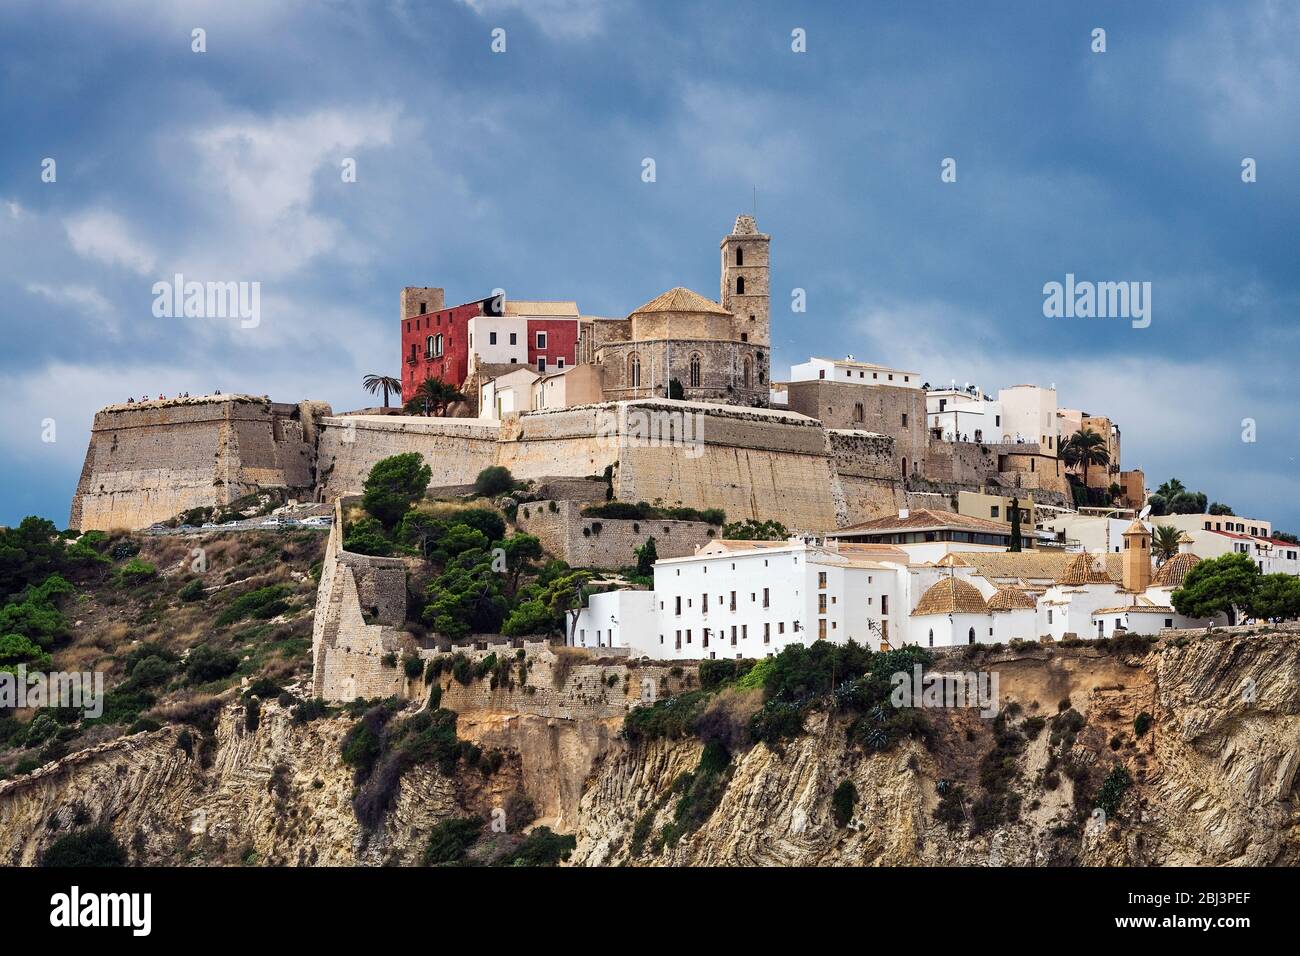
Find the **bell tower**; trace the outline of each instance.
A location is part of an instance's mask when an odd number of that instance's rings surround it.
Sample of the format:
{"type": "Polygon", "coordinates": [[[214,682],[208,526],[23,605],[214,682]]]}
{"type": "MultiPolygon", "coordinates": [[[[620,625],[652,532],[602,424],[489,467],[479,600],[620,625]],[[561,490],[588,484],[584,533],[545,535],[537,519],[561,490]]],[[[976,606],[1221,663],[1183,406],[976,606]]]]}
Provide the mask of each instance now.
{"type": "Polygon", "coordinates": [[[1151,534],[1140,520],[1135,520],[1123,534],[1124,544],[1122,580],[1124,591],[1140,593],[1147,590],[1151,582],[1151,534]]]}
{"type": "Polygon", "coordinates": [[[739,215],[732,232],[721,241],[721,306],[734,314],[734,333],[736,339],[765,347],[770,347],[769,282],[769,254],[770,236],[758,232],[755,216],[739,215]]]}

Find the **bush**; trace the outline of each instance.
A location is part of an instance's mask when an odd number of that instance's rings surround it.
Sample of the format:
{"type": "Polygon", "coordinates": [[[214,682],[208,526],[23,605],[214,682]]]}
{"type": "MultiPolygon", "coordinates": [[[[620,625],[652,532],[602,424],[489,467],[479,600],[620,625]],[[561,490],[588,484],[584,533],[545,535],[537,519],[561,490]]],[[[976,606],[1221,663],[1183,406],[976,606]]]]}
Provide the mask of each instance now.
{"type": "Polygon", "coordinates": [[[852,781],[844,780],[835,790],[832,795],[832,813],[837,826],[843,828],[850,822],[858,797],[858,793],[852,781]]]}
{"type": "Polygon", "coordinates": [[[1096,805],[1104,811],[1108,820],[1116,815],[1123,798],[1131,783],[1131,778],[1126,768],[1122,765],[1116,765],[1104,781],[1096,796],[1096,805]]]}
{"type": "Polygon", "coordinates": [[[576,837],[569,835],[557,835],[546,826],[540,826],[535,830],[514,850],[498,861],[498,865],[509,866],[554,866],[567,859],[576,846],[576,837]]]}
{"type": "Polygon", "coordinates": [[[288,609],[288,603],[284,600],[291,592],[291,587],[281,584],[268,586],[248,592],[235,599],[215,620],[216,626],[226,626],[249,617],[264,619],[274,617],[288,609]]]}
{"type": "Polygon", "coordinates": [[[635,708],[625,718],[622,731],[623,736],[630,741],[637,742],[658,739],[679,739],[692,734],[710,696],[707,691],[694,691],[662,699],[652,704],[635,708]]]}
{"type": "Polygon", "coordinates": [[[408,655],[403,658],[403,667],[406,678],[415,679],[422,676],[424,669],[424,664],[421,658],[417,655],[408,655]]]}
{"type": "Polygon", "coordinates": [[[199,578],[193,578],[178,591],[178,596],[182,601],[191,602],[203,599],[206,595],[202,582],[199,578]]]}
{"type": "Polygon", "coordinates": [[[1141,738],[1151,727],[1153,720],[1152,716],[1147,712],[1143,711],[1136,716],[1134,720],[1134,730],[1136,737],[1141,738]]]}
{"type": "Polygon", "coordinates": [[[117,570],[117,578],[120,585],[125,586],[134,586],[156,577],[158,571],[154,565],[138,558],[133,558],[117,570]]]}
{"type": "Polygon", "coordinates": [[[424,866],[454,865],[462,861],[467,850],[477,839],[482,829],[482,823],[476,819],[467,817],[442,821],[433,827],[422,860],[424,866]]]}
{"type": "Polygon", "coordinates": [[[741,660],[722,658],[701,661],[699,668],[699,677],[701,689],[710,690],[739,679],[752,670],[756,662],[752,660],[741,660]]]}
{"type": "Polygon", "coordinates": [[[118,867],[127,865],[127,855],[107,826],[97,826],[61,837],[46,850],[41,862],[43,867],[118,867]]]}
{"type": "Polygon", "coordinates": [[[345,535],[343,545],[345,550],[354,553],[379,556],[392,555],[393,544],[386,534],[381,523],[374,517],[363,517],[351,523],[345,535]]]}
{"type": "Polygon", "coordinates": [[[513,490],[516,483],[507,467],[501,466],[490,466],[485,468],[478,474],[474,483],[475,493],[483,497],[493,497],[507,493],[513,490]]]}
{"type": "Polygon", "coordinates": [[[190,684],[202,684],[228,677],[236,671],[240,662],[239,657],[231,651],[214,647],[210,645],[200,645],[191,651],[186,661],[186,678],[190,684]]]}

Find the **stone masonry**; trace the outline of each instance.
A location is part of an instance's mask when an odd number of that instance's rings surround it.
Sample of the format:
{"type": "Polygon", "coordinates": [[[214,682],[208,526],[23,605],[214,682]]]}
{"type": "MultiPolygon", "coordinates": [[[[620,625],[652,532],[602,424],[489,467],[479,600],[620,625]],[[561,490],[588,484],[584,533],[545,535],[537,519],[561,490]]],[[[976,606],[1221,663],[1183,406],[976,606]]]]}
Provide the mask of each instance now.
{"type": "Polygon", "coordinates": [[[653,536],[658,558],[686,557],[719,534],[721,530],[705,522],[656,519],[634,520],[582,516],[582,503],[570,501],[532,501],[520,505],[516,516],[517,528],[539,538],[545,551],[574,567],[583,568],[619,569],[636,565],[635,550],[653,536]]]}

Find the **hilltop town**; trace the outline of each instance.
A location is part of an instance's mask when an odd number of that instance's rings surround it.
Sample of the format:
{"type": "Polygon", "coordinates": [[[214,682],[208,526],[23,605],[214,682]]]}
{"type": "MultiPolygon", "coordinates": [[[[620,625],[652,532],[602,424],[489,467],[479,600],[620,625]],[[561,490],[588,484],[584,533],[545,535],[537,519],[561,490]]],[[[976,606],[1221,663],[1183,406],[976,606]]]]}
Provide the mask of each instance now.
{"type": "MultiPolygon", "coordinates": [[[[143,528],[190,513],[210,513],[265,492],[336,516],[315,622],[316,692],[334,700],[397,690],[402,681],[375,662],[415,640],[406,629],[406,572],[400,556],[349,552],[343,504],[360,497],[377,462],[414,452],[429,472],[427,498],[469,496],[486,468],[509,473],[511,523],[568,566],[604,572],[643,564],[640,584],[609,576],[566,610],[562,638],[569,645],[657,660],[756,658],[822,640],[884,648],[1100,638],[1233,623],[1238,609],[1178,608],[1173,596],[1200,560],[1245,554],[1261,574],[1300,575],[1299,546],[1264,519],[1241,517],[1172,481],[1151,493],[1141,469],[1123,467],[1120,426],[1105,409],[1063,408],[1054,388],[1021,383],[987,391],[972,384],[936,386],[922,372],[855,359],[811,357],[777,381],[771,375],[770,243],[752,216],[741,215],[720,242],[719,300],[673,288],[619,318],[585,315],[574,301],[522,301],[501,291],[451,307],[440,287],[407,287],[400,295],[401,376],[372,376],[385,405],[338,415],[318,400],[285,404],[247,395],[190,396],[113,405],[98,412],[70,520],[73,529],[143,528]]],[[[429,655],[455,637],[434,630],[421,638],[429,655]]],[[[477,634],[468,639],[484,647],[501,636],[477,634]]]]}
{"type": "Polygon", "coordinates": [[[1149,490],[1142,470],[1121,463],[1120,429],[1108,410],[1060,408],[1052,387],[935,386],[922,371],[846,358],[811,357],[772,380],[769,237],[745,215],[722,240],[719,300],[674,287],[620,318],[583,315],[575,301],[541,302],[494,294],[448,308],[442,288],[406,287],[397,324],[402,374],[367,379],[381,405],[339,413],[323,402],[234,394],[132,399],[98,411],[66,532],[37,517],[0,533],[5,562],[5,648],[0,674],[84,667],[105,685],[95,708],[46,713],[26,698],[0,720],[0,854],[18,864],[95,852],[146,863],[616,863],[1150,864],[1295,861],[1289,775],[1265,776],[1259,766],[1294,766],[1300,563],[1292,537],[1169,479],[1149,490]]]}

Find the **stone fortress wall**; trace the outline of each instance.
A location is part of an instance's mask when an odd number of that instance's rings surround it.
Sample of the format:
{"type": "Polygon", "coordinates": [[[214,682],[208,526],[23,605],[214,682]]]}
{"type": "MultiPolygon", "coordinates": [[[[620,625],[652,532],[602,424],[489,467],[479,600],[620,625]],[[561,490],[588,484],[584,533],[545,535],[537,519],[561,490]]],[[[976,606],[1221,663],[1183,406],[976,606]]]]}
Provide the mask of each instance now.
{"type": "Polygon", "coordinates": [[[316,443],[320,421],[331,413],[328,406],[320,402],[274,403],[265,398],[245,395],[217,395],[106,406],[96,414],[84,464],[71,507],[70,527],[80,530],[144,527],[196,507],[225,505],[261,489],[283,489],[308,501],[312,498],[316,471],[316,443]]]}
{"type": "MultiPolygon", "coordinates": [[[[335,416],[321,403],[280,404],[248,396],[218,396],[109,407],[98,413],[72,511],[72,528],[142,528],[193,507],[223,505],[263,488],[285,488],[304,500],[328,501],[359,493],[372,464],[395,453],[418,451],[432,470],[431,488],[468,488],[484,467],[503,464],[519,479],[576,483],[610,471],[616,500],[724,510],[728,520],[777,520],[791,530],[820,531],[884,515],[905,506],[905,491],[952,492],[988,481],[1035,490],[1046,504],[1068,495],[1056,459],[1040,454],[1036,446],[932,442],[921,476],[910,473],[903,487],[901,447],[911,449],[912,396],[868,406],[867,420],[842,429],[791,411],[652,399],[582,406],[507,416],[504,421],[376,415],[335,416]],[[867,430],[866,423],[892,424],[892,433],[867,430]]],[[[834,415],[856,416],[852,405],[836,406],[834,415]]],[[[570,498],[568,490],[550,497],[570,498]]]]}
{"type": "Polygon", "coordinates": [[[636,565],[635,549],[642,547],[649,538],[653,537],[658,558],[688,557],[719,534],[720,529],[701,521],[616,519],[582,516],[583,502],[540,500],[520,504],[515,521],[520,530],[538,537],[545,551],[573,567],[617,570],[636,565]]]}

